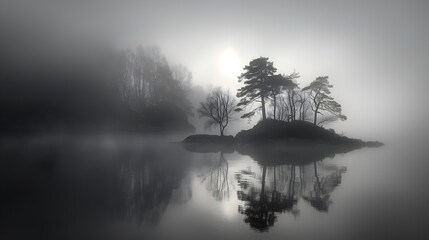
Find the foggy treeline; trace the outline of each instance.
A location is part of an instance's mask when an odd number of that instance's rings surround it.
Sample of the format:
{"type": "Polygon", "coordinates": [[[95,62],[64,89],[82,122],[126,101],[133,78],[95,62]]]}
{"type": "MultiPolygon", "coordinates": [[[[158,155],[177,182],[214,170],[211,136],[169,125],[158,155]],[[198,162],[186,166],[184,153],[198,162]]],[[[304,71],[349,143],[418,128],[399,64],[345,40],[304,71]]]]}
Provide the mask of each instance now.
{"type": "Polygon", "coordinates": [[[191,90],[192,73],[185,67],[180,65],[170,66],[158,47],[154,46],[145,48],[139,47],[135,50],[128,49],[120,52],[120,61],[119,76],[117,79],[117,86],[121,101],[123,107],[131,111],[141,114],[141,119],[138,120],[144,128],[152,130],[178,130],[176,129],[190,130],[195,129],[188,122],[187,117],[193,115],[193,108],[188,96],[191,90]]]}
{"type": "Polygon", "coordinates": [[[187,69],[180,65],[170,67],[166,59],[162,54],[158,47],[150,47],[146,49],[139,47],[134,51],[129,49],[122,52],[122,70],[121,75],[118,80],[119,82],[119,89],[121,98],[125,105],[138,112],[144,112],[147,107],[163,104],[170,104],[178,107],[188,114],[192,114],[192,105],[187,98],[187,94],[190,90],[192,77],[192,73],[187,69]]]}
{"type": "Polygon", "coordinates": [[[61,43],[49,44],[44,37],[39,43],[37,39],[24,44],[11,43],[8,48],[3,48],[0,64],[1,75],[0,90],[0,128],[2,132],[24,132],[43,131],[66,132],[79,130],[86,131],[124,130],[131,131],[167,131],[184,130],[189,131],[194,129],[187,118],[192,115],[192,104],[188,99],[192,77],[191,72],[181,65],[170,66],[158,47],[137,48],[136,50],[119,50],[97,43],[61,43]]]}

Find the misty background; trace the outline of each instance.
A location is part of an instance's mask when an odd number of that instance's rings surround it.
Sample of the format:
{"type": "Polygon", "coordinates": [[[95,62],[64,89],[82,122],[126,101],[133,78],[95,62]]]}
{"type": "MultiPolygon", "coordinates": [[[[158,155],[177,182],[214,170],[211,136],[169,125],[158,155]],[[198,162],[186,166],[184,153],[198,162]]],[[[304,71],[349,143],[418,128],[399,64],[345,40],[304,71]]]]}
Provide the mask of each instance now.
{"type": "MultiPolygon", "coordinates": [[[[0,238],[85,239],[261,239],[262,235],[266,239],[357,239],[368,238],[387,239],[427,239],[429,127],[428,89],[429,63],[429,0],[403,1],[390,0],[368,1],[250,1],[39,0],[0,0],[0,157],[1,221],[0,238]],[[287,123],[267,120],[263,133],[271,134],[293,125],[297,134],[307,135],[300,126],[314,127],[320,132],[347,136],[351,142],[375,140],[385,143],[383,147],[354,149],[346,146],[294,144],[274,145],[262,138],[260,144],[208,144],[203,146],[170,143],[183,140],[190,134],[204,133],[219,134],[218,125],[209,130],[204,128],[207,118],[199,118],[198,106],[220,86],[234,96],[243,85],[237,79],[249,61],[267,56],[279,73],[291,77],[297,71],[300,91],[320,76],[333,85],[331,96],[341,105],[340,112],[348,120],[331,122],[319,129],[311,124],[313,113],[309,109],[306,120],[287,123]],[[264,193],[270,204],[262,203],[264,193]]],[[[225,130],[225,135],[234,135],[238,143],[239,131],[252,128],[261,118],[259,112],[251,120],[239,118],[242,112],[236,114],[225,130]]],[[[267,101],[268,119],[275,108],[267,101]]]]}
{"type": "MultiPolygon", "coordinates": [[[[250,1],[103,1],[99,0],[83,1],[3,1],[0,8],[2,83],[2,106],[6,108],[15,104],[25,106],[18,96],[38,86],[43,86],[40,95],[52,94],[52,99],[87,102],[83,97],[94,98],[93,92],[100,93],[98,109],[110,104],[109,94],[101,94],[109,89],[98,89],[105,83],[88,84],[95,81],[109,81],[116,64],[110,56],[124,49],[149,48],[156,45],[170,66],[180,65],[185,67],[193,74],[188,99],[195,108],[209,90],[218,86],[229,89],[234,96],[239,85],[237,77],[249,61],[260,56],[269,57],[279,72],[289,74],[295,71],[301,73],[299,81],[301,89],[319,76],[327,76],[334,86],[332,95],[343,107],[343,112],[349,120],[330,124],[336,131],[353,137],[385,140],[392,137],[420,135],[427,136],[428,100],[427,96],[429,68],[429,35],[427,11],[429,7],[428,1],[250,1]],[[219,60],[225,51],[233,53],[236,57],[236,71],[223,72],[219,60]],[[74,82],[76,91],[71,91],[69,96],[62,95],[72,89],[62,82],[74,82]],[[39,77],[50,71],[54,77],[39,77]],[[20,80],[19,85],[12,77],[17,75],[20,80]],[[89,77],[101,73],[106,77],[89,77]]],[[[248,129],[261,118],[257,115],[250,123],[246,120],[234,121],[225,134],[234,134],[241,129],[248,129]]],[[[197,132],[205,132],[196,115],[190,120],[196,127],[197,132]]]]}

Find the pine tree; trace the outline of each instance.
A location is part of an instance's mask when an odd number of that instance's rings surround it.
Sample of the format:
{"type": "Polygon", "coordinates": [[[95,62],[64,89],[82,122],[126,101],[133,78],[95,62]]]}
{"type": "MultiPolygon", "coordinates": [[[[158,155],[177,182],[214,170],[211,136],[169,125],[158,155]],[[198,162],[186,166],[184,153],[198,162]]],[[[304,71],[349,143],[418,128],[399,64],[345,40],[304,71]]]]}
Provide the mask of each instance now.
{"type": "Polygon", "coordinates": [[[345,120],[348,118],[345,115],[341,114],[342,110],[341,105],[335,101],[333,97],[330,96],[331,92],[330,90],[333,86],[328,82],[328,75],[323,77],[318,77],[312,82],[307,87],[303,88],[303,91],[310,91],[310,98],[312,102],[311,106],[314,113],[314,119],[313,121],[314,125],[319,125],[324,122],[338,120],[336,119],[345,120]],[[318,114],[322,114],[322,111],[332,114],[329,116],[325,116],[325,118],[318,122],[317,118],[318,114]]]}
{"type": "Polygon", "coordinates": [[[257,110],[261,109],[262,115],[263,120],[266,120],[266,116],[265,99],[269,96],[270,92],[269,83],[268,78],[274,74],[277,69],[273,67],[273,63],[268,61],[268,58],[260,57],[259,58],[252,60],[249,64],[244,67],[245,72],[239,76],[239,82],[243,82],[246,85],[238,89],[237,96],[239,98],[241,98],[237,106],[239,106],[236,111],[243,111],[246,107],[250,106],[255,102],[260,101],[261,105],[242,115],[241,118],[250,118],[255,114],[257,110]],[[240,106],[244,106],[242,108],[240,106]]]}

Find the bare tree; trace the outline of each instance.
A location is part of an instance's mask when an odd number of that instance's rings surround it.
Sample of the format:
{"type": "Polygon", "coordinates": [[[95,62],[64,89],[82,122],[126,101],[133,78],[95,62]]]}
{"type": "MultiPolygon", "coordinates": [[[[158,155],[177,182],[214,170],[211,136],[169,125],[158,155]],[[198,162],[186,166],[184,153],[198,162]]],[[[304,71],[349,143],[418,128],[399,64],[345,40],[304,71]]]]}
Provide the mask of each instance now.
{"type": "Polygon", "coordinates": [[[206,124],[207,127],[210,127],[214,125],[219,125],[220,136],[224,136],[224,130],[227,126],[230,121],[232,116],[235,112],[234,111],[236,105],[236,101],[234,97],[227,91],[226,91],[221,88],[216,88],[209,94],[205,101],[200,103],[200,107],[198,110],[200,117],[205,117],[209,119],[206,124]]]}

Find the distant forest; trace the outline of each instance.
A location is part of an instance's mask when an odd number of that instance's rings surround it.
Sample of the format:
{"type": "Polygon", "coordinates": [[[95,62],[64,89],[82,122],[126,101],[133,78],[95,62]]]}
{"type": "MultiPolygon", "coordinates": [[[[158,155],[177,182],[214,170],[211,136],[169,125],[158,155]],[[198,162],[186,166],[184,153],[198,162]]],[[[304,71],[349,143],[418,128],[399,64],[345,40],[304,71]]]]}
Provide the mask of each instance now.
{"type": "Polygon", "coordinates": [[[191,72],[182,66],[170,66],[158,47],[138,48],[134,50],[115,51],[107,47],[97,45],[89,50],[80,48],[73,52],[50,46],[38,52],[33,49],[2,49],[4,53],[0,59],[1,80],[0,85],[0,131],[5,132],[62,131],[114,131],[119,130],[151,132],[170,131],[191,131],[195,128],[188,122],[187,117],[192,115],[192,104],[187,98],[190,89],[192,77],[191,72]]]}

